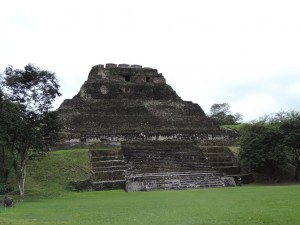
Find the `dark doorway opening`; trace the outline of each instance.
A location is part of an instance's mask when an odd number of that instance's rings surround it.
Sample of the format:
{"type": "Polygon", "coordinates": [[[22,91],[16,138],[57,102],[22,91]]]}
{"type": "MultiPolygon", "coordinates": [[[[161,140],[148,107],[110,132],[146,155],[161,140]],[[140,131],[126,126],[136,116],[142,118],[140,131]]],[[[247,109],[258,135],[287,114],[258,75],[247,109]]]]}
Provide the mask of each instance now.
{"type": "Polygon", "coordinates": [[[124,76],[126,82],[130,82],[130,76],[126,75],[128,76],[124,76]]]}

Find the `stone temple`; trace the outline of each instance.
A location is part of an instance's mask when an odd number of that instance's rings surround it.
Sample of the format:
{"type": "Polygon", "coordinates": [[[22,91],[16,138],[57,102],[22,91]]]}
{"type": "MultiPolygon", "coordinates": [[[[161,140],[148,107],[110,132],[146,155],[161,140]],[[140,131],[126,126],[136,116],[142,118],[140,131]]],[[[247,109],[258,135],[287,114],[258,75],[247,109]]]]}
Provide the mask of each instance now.
{"type": "Polygon", "coordinates": [[[163,140],[191,140],[203,143],[210,142],[225,142],[232,138],[231,133],[226,133],[219,128],[216,123],[207,117],[200,106],[189,101],[183,101],[176,93],[171,86],[167,85],[164,76],[155,69],[148,68],[137,65],[130,66],[126,64],[106,64],[106,66],[100,65],[92,67],[87,80],[82,86],[78,94],[71,99],[64,100],[59,109],[60,116],[65,128],[65,135],[64,142],[75,145],[81,144],[86,145],[93,143],[119,144],[123,141],[134,140],[162,141],[163,140]]]}
{"type": "Polygon", "coordinates": [[[225,173],[236,173],[238,168],[236,160],[226,146],[235,138],[235,134],[221,129],[216,122],[207,117],[199,105],[188,101],[183,101],[166,81],[163,75],[154,69],[138,65],[118,64],[105,64],[92,67],[87,79],[80,89],[79,93],[72,98],[64,100],[58,110],[60,118],[64,126],[64,137],[60,144],[70,146],[95,146],[99,144],[122,146],[119,151],[90,151],[90,158],[92,173],[90,180],[91,187],[96,190],[111,189],[123,187],[130,191],[161,189],[183,189],[203,187],[221,187],[225,185],[221,177],[225,173]]]}

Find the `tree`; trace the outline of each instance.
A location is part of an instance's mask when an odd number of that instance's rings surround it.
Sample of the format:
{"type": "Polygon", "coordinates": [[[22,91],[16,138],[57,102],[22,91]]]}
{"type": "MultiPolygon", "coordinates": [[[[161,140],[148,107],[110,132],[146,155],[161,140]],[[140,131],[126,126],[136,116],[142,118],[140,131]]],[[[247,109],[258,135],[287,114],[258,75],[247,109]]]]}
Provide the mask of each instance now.
{"type": "Polygon", "coordinates": [[[300,165],[300,113],[296,112],[290,112],[288,113],[281,113],[280,116],[281,119],[280,128],[283,132],[285,134],[284,137],[283,143],[287,146],[288,150],[288,159],[289,163],[295,167],[295,179],[299,181],[300,165]]]}
{"type": "Polygon", "coordinates": [[[242,121],[242,115],[238,113],[232,114],[232,112],[230,110],[230,106],[226,103],[222,103],[220,104],[213,104],[210,109],[210,117],[216,120],[222,125],[232,125],[237,124],[237,123],[242,121]]]}
{"type": "Polygon", "coordinates": [[[240,152],[240,157],[243,165],[249,168],[253,171],[266,173],[271,179],[275,179],[277,173],[280,167],[286,165],[287,159],[286,155],[287,153],[287,148],[282,144],[283,135],[278,126],[273,124],[269,124],[262,121],[260,122],[243,126],[241,133],[240,142],[241,149],[240,152]]]}
{"type": "Polygon", "coordinates": [[[272,115],[267,116],[256,122],[242,127],[240,142],[241,147],[240,156],[243,163],[249,166],[249,168],[255,171],[267,171],[270,176],[273,177],[278,169],[283,166],[289,164],[295,167],[295,179],[298,180],[300,171],[300,114],[292,111],[293,112],[282,112],[272,115]]]}
{"type": "MultiPolygon", "coordinates": [[[[10,160],[8,152],[6,150],[6,144],[4,140],[3,142],[2,130],[3,132],[2,126],[2,122],[0,125],[0,194],[6,193],[5,192],[5,190],[4,190],[7,185],[7,181],[10,170],[10,165],[9,167],[10,161],[10,160]]],[[[0,121],[4,121],[2,120],[6,118],[2,116],[4,115],[3,114],[5,107],[3,103],[3,93],[1,88],[0,90],[0,121]]]]}
{"type": "Polygon", "coordinates": [[[2,141],[4,141],[13,158],[13,166],[16,173],[18,186],[21,198],[25,193],[26,161],[30,151],[40,152],[49,150],[51,145],[58,140],[58,132],[60,127],[58,122],[57,113],[51,110],[54,99],[60,95],[58,82],[54,73],[40,69],[31,64],[24,66],[24,70],[18,69],[14,69],[12,66],[6,67],[1,85],[1,94],[2,92],[0,117],[1,131],[0,136],[2,141]]]}
{"type": "Polygon", "coordinates": [[[2,183],[6,183],[8,178],[9,172],[9,157],[6,151],[5,144],[5,142],[1,141],[1,138],[0,140],[0,186],[2,183]]]}

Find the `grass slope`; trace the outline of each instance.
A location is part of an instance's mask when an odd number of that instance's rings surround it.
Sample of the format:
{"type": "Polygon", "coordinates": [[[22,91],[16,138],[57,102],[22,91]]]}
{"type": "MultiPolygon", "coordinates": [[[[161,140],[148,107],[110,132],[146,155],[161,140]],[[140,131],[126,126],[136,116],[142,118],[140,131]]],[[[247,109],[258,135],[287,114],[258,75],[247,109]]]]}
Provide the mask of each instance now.
{"type": "Polygon", "coordinates": [[[44,157],[39,160],[33,160],[28,162],[27,173],[26,187],[25,193],[27,197],[32,198],[52,197],[55,196],[62,195],[68,192],[69,184],[72,181],[82,180],[86,179],[89,175],[90,168],[88,161],[88,150],[84,149],[78,149],[76,150],[67,150],[55,151],[44,157]]]}

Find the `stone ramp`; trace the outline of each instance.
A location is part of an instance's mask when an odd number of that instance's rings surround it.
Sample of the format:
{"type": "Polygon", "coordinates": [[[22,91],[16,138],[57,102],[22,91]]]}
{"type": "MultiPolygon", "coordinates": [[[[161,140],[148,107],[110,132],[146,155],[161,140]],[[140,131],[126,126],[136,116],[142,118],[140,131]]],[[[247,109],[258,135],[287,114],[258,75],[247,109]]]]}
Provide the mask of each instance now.
{"type": "Polygon", "coordinates": [[[240,168],[238,162],[238,161],[228,146],[199,146],[211,166],[212,167],[221,173],[228,175],[239,174],[240,172],[240,168]]]}
{"type": "Polygon", "coordinates": [[[160,142],[156,141],[149,142],[130,142],[122,143],[122,148],[125,160],[126,168],[126,173],[125,177],[126,181],[126,191],[156,190],[165,189],[163,190],[176,189],[186,189],[206,187],[224,187],[224,184],[218,175],[215,170],[213,170],[207,162],[205,157],[197,145],[193,142],[165,141],[160,142]]]}
{"type": "Polygon", "coordinates": [[[94,190],[101,190],[120,189],[124,189],[125,185],[125,164],[121,150],[90,150],[91,176],[90,178],[92,186],[94,190]]]}

